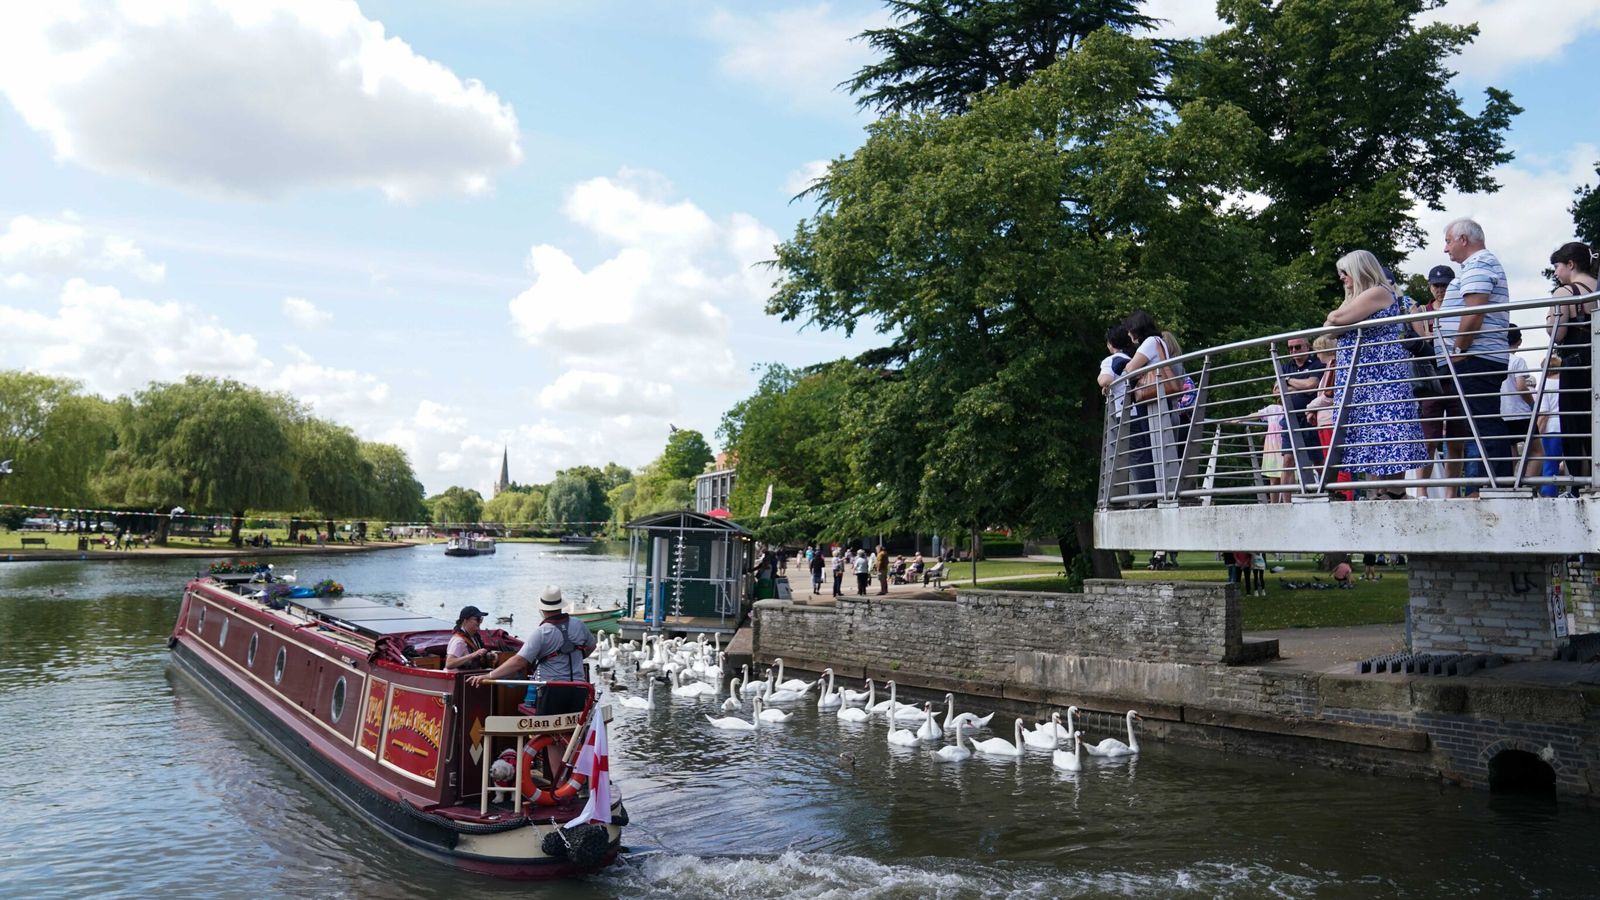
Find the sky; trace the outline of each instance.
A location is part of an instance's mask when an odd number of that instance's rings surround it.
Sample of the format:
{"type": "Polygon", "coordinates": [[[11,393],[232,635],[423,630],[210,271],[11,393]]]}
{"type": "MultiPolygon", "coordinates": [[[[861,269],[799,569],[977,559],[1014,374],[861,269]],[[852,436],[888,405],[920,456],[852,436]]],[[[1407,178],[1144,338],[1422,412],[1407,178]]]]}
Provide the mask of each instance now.
{"type": "MultiPolygon", "coordinates": [[[[448,4],[378,0],[61,0],[7,6],[0,21],[0,365],[71,377],[107,397],[192,373],[231,377],[298,396],[323,416],[405,449],[430,495],[456,483],[488,493],[505,448],[513,480],[540,483],[571,464],[642,466],[660,453],[671,427],[700,429],[712,443],[723,412],[753,389],[760,365],[805,365],[859,352],[883,340],[870,332],[850,338],[765,316],[772,249],[812,208],[794,197],[829,159],[854,151],[869,119],[837,85],[871,57],[854,35],[887,20],[878,2],[711,2],[707,0],[461,0],[448,4]]],[[[1444,212],[1420,211],[1431,244],[1400,264],[1412,272],[1445,261],[1436,236],[1449,217],[1477,216],[1522,298],[1546,292],[1538,272],[1573,229],[1567,210],[1574,187],[1595,181],[1592,70],[1581,63],[1600,29],[1600,0],[1541,0],[1536,16],[1512,0],[1453,0],[1438,16],[1482,25],[1480,39],[1457,63],[1456,88],[1475,112],[1487,84],[1507,89],[1526,111],[1514,121],[1499,194],[1446,197],[1444,212]]],[[[1220,26],[1204,0],[1151,0],[1166,36],[1200,36],[1220,26]]]]}

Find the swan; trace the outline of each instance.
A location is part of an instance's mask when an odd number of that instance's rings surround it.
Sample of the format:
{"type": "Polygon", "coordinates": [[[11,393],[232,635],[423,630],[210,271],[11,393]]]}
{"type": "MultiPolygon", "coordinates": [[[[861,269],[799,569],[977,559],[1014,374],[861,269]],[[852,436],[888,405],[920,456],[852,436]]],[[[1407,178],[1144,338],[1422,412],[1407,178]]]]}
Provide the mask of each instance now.
{"type": "Polygon", "coordinates": [[[765,693],[770,686],[766,680],[749,681],[749,666],[747,664],[741,667],[741,692],[746,696],[753,696],[765,693]]]}
{"type": "Polygon", "coordinates": [[[1071,772],[1081,771],[1082,765],[1081,758],[1082,742],[1082,732],[1074,732],[1072,738],[1073,750],[1070,752],[1058,749],[1052,754],[1052,761],[1055,768],[1071,772]]]}
{"type": "Polygon", "coordinates": [[[902,711],[911,710],[913,719],[920,718],[922,712],[911,704],[897,702],[897,685],[894,680],[890,680],[886,683],[890,692],[890,698],[869,707],[869,711],[875,714],[888,714],[892,711],[897,717],[902,711]]]}
{"type": "Polygon", "coordinates": [[[715,718],[707,715],[706,719],[713,727],[724,730],[739,731],[756,731],[758,720],[747,721],[737,717],[730,716],[715,718]]]}
{"type": "Polygon", "coordinates": [[[1053,714],[1049,722],[1040,722],[1037,729],[1052,735],[1059,740],[1069,740],[1074,731],[1074,717],[1078,711],[1076,706],[1069,706],[1067,713],[1066,725],[1062,726],[1058,714],[1053,714]]]}
{"type": "Polygon", "coordinates": [[[673,673],[673,680],[672,695],[676,697],[689,698],[699,698],[709,686],[699,682],[683,683],[681,671],[673,673]]]}
{"type": "Polygon", "coordinates": [[[869,699],[872,695],[870,688],[872,680],[868,679],[866,683],[869,689],[861,691],[846,690],[842,690],[843,699],[846,705],[854,706],[865,703],[870,706],[871,703],[869,699]]]}
{"type": "Polygon", "coordinates": [[[1142,718],[1135,710],[1129,710],[1126,714],[1127,735],[1128,739],[1126,743],[1114,738],[1107,738],[1095,745],[1085,745],[1085,749],[1093,756],[1110,757],[1118,757],[1136,755],[1140,752],[1138,743],[1133,728],[1133,722],[1142,718]]]}
{"type": "Polygon", "coordinates": [[[796,702],[804,699],[806,691],[787,689],[775,689],[773,685],[774,673],[770,670],[766,681],[767,689],[759,696],[769,703],[781,703],[796,702]]]}
{"type": "Polygon", "coordinates": [[[1023,737],[1023,726],[1021,718],[1014,721],[1014,743],[998,737],[971,742],[975,751],[995,756],[1018,757],[1022,755],[1023,737]]]}
{"type": "Polygon", "coordinates": [[[799,679],[783,680],[784,664],[782,658],[775,658],[773,662],[777,668],[776,681],[776,688],[804,693],[815,683],[809,683],[799,679]]]}
{"type": "Polygon", "coordinates": [[[739,683],[737,678],[730,678],[728,690],[729,696],[722,702],[722,709],[726,711],[734,711],[740,709],[742,705],[738,698],[739,694],[737,688],[739,683]]]}
{"type": "Polygon", "coordinates": [[[1036,730],[1024,732],[1024,741],[1028,747],[1053,750],[1058,747],[1059,739],[1056,735],[1055,728],[1059,727],[1060,716],[1058,712],[1052,712],[1049,727],[1042,723],[1036,730]]]}
{"type": "Polygon", "coordinates": [[[824,670],[823,674],[827,679],[827,686],[819,695],[816,707],[820,710],[834,709],[843,705],[842,696],[835,690],[833,670],[829,668],[824,670]]]}
{"type": "Polygon", "coordinates": [[[925,741],[942,740],[943,736],[943,729],[935,720],[935,714],[932,710],[931,702],[925,702],[923,710],[924,720],[916,732],[916,736],[921,740],[925,741]]]}
{"type": "Polygon", "coordinates": [[[971,713],[963,713],[958,716],[955,712],[953,693],[946,693],[945,698],[947,710],[944,726],[945,730],[954,729],[977,730],[987,726],[994,716],[993,712],[981,717],[971,713]]]}
{"type": "Polygon", "coordinates": [[[941,760],[947,762],[955,762],[968,759],[972,755],[971,751],[962,745],[962,733],[957,729],[954,744],[942,746],[934,755],[941,760]]]}
{"type": "Polygon", "coordinates": [[[895,729],[892,722],[887,738],[888,742],[891,746],[915,746],[919,744],[920,740],[915,733],[907,729],[895,729]]]}
{"type": "Polygon", "coordinates": [[[780,724],[785,722],[792,718],[793,714],[777,709],[764,709],[762,699],[758,697],[753,700],[756,720],[780,724]]]}
{"type": "MultiPolygon", "coordinates": [[[[866,722],[870,717],[871,713],[865,708],[851,706],[840,709],[836,717],[841,721],[854,722],[866,722]]],[[[875,690],[872,679],[868,679],[866,683],[868,688],[865,699],[869,707],[874,697],[875,690]]]]}
{"type": "Polygon", "coordinates": [[[630,696],[621,698],[620,702],[623,707],[631,709],[652,709],[654,706],[654,695],[655,683],[650,682],[646,698],[641,698],[634,696],[630,696]]]}

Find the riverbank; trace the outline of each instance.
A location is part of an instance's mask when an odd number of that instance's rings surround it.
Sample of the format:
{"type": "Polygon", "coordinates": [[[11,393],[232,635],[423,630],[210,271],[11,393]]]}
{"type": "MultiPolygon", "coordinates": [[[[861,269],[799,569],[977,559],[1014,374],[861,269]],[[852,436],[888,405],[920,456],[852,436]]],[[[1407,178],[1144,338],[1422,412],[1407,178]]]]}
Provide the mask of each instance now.
{"type": "Polygon", "coordinates": [[[213,548],[203,547],[157,547],[123,550],[89,549],[13,549],[9,547],[0,548],[0,562],[16,562],[62,560],[85,561],[104,561],[144,559],[225,558],[265,558],[324,554],[344,554],[410,548],[419,544],[408,542],[375,542],[357,544],[336,543],[332,544],[239,549],[225,544],[213,548]]]}

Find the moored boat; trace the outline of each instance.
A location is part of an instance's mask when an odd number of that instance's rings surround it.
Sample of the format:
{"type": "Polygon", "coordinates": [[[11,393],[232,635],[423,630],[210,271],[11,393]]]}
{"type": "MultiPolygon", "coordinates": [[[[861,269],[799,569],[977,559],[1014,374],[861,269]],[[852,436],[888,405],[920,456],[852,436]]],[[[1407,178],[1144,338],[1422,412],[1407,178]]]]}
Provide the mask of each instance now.
{"type": "Polygon", "coordinates": [[[591,631],[617,633],[619,629],[618,624],[623,614],[623,608],[618,605],[606,607],[598,607],[580,608],[572,610],[571,615],[583,621],[591,631]]]}
{"type": "Polygon", "coordinates": [[[495,553],[496,547],[494,538],[476,534],[452,536],[447,542],[445,552],[446,556],[469,556],[490,555],[495,553]]]}
{"type": "Polygon", "coordinates": [[[573,533],[560,536],[559,542],[563,544],[588,544],[595,543],[597,539],[591,536],[582,535],[573,533]]]}
{"type": "MultiPolygon", "coordinates": [[[[616,858],[627,817],[620,796],[604,777],[604,721],[609,708],[596,704],[591,686],[575,682],[569,691],[541,691],[541,699],[573,701],[567,708],[531,709],[521,704],[526,682],[468,685],[465,672],[441,670],[450,624],[374,600],[355,597],[289,597],[286,585],[251,583],[248,576],[213,575],[189,582],[169,644],[175,666],[246,724],[253,733],[359,818],[406,847],[434,859],[484,874],[523,878],[571,877],[593,872],[616,858]]],[[[480,631],[486,647],[505,654],[522,643],[501,630],[480,631]]]]}

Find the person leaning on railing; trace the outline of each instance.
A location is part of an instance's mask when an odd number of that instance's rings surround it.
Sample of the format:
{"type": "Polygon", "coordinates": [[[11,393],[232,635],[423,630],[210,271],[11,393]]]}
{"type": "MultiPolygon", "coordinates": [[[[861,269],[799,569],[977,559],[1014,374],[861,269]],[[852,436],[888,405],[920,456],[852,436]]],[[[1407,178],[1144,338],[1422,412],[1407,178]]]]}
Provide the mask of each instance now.
{"type": "MultiPolygon", "coordinates": [[[[1411,322],[1411,329],[1425,344],[1414,348],[1414,373],[1422,430],[1429,458],[1422,474],[1425,478],[1432,475],[1432,464],[1436,455],[1443,459],[1445,478],[1460,478],[1465,443],[1472,436],[1465,417],[1465,410],[1456,394],[1444,359],[1438,356],[1434,320],[1423,319],[1411,322]]],[[[1441,264],[1431,268],[1426,277],[1430,295],[1429,302],[1411,311],[1436,311],[1444,300],[1450,283],[1456,278],[1456,272],[1450,266],[1441,264]]],[[[1458,491],[1454,485],[1440,487],[1444,499],[1454,498],[1458,491]]]]}
{"type": "MultiPolygon", "coordinates": [[[[1560,435],[1569,475],[1582,478],[1590,478],[1593,356],[1592,320],[1596,304],[1591,301],[1587,303],[1567,303],[1552,309],[1546,319],[1546,326],[1561,358],[1560,435]]],[[[1551,296],[1574,297],[1595,293],[1597,287],[1597,272],[1600,262],[1594,250],[1582,242],[1569,242],[1556,250],[1549,258],[1559,285],[1551,296]]]]}
{"type": "Polygon", "coordinates": [[[1500,310],[1489,312],[1464,312],[1488,304],[1508,303],[1510,298],[1506,274],[1497,257],[1487,249],[1483,228],[1469,217],[1451,221],[1444,229],[1445,250],[1450,259],[1460,267],[1456,278],[1449,285],[1441,308],[1463,310],[1463,315],[1440,317],[1435,325],[1442,358],[1448,355],[1479,443],[1479,456],[1498,479],[1509,479],[1512,473],[1509,442],[1500,412],[1499,392],[1507,372],[1510,354],[1506,334],[1510,326],[1509,314],[1500,310]]]}

